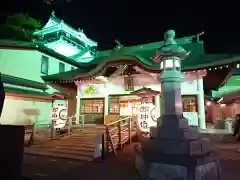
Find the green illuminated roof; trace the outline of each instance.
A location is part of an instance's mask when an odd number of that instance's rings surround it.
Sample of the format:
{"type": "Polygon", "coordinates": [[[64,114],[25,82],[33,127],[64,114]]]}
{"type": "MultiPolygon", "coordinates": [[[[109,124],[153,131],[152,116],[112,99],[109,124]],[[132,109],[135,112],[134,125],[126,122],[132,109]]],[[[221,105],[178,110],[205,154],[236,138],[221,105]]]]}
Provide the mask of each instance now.
{"type": "Polygon", "coordinates": [[[222,85],[216,90],[218,91],[212,91],[212,96],[216,98],[220,98],[225,95],[231,94],[240,91],[240,69],[239,65],[236,66],[238,67],[234,69],[230,72],[229,73],[226,79],[222,85]]]}
{"type": "Polygon", "coordinates": [[[61,30],[65,31],[72,35],[76,37],[80,40],[87,44],[87,45],[92,47],[93,46],[97,46],[97,42],[94,41],[88,38],[87,37],[84,33],[83,30],[79,29],[77,30],[72,27],[64,22],[64,21],[59,19],[56,17],[54,12],[53,12],[48,21],[42,29],[35,32],[33,33],[36,35],[43,35],[48,34],[61,30]]]}
{"type": "Polygon", "coordinates": [[[240,86],[240,75],[235,75],[231,77],[227,82],[225,86],[240,86]]]}
{"type": "Polygon", "coordinates": [[[0,40],[0,49],[3,48],[9,49],[14,48],[14,49],[31,50],[36,50],[40,52],[44,53],[48,55],[56,58],[60,60],[61,61],[65,62],[72,65],[76,67],[84,67],[85,65],[70,58],[58,53],[53,50],[48,48],[43,44],[40,42],[26,42],[22,41],[4,40],[0,40]]]}
{"type": "MultiPolygon", "coordinates": [[[[30,49],[37,50],[44,53],[77,67],[77,69],[70,71],[42,77],[47,81],[71,80],[75,80],[79,78],[92,77],[97,75],[101,75],[106,68],[117,63],[126,64],[136,64],[145,69],[150,71],[159,72],[159,63],[153,62],[152,58],[155,54],[156,49],[161,46],[163,42],[159,42],[129,47],[123,47],[119,49],[115,49],[106,51],[98,51],[94,59],[89,59],[89,54],[85,53],[84,55],[86,58],[78,61],[77,56],[66,57],[58,53],[53,50],[48,48],[42,43],[38,41],[32,42],[22,42],[16,41],[0,40],[0,48],[11,48],[30,49]]],[[[233,55],[227,54],[204,54],[204,45],[202,41],[195,41],[194,39],[197,35],[181,38],[176,39],[177,43],[182,46],[188,51],[192,51],[190,55],[187,59],[182,62],[182,67],[183,71],[188,71],[226,65],[240,62],[240,56],[233,55]]]]}
{"type": "Polygon", "coordinates": [[[47,88],[46,84],[39,82],[35,81],[22,78],[17,77],[4,74],[1,74],[0,72],[0,81],[1,79],[2,83],[5,83],[13,85],[22,86],[30,88],[39,89],[45,91],[47,88]]]}
{"type": "MultiPolygon", "coordinates": [[[[43,79],[47,81],[72,80],[99,75],[109,66],[113,65],[117,63],[128,64],[135,63],[147,70],[152,71],[159,72],[159,63],[153,62],[152,58],[155,53],[157,48],[160,47],[163,42],[154,43],[131,47],[123,47],[123,49],[98,52],[96,58],[86,64],[85,68],[79,68],[75,70],[47,76],[44,76],[43,79]]],[[[196,42],[192,40],[194,36],[191,36],[183,38],[177,39],[175,40],[188,51],[192,51],[190,55],[187,59],[182,62],[182,67],[183,71],[187,71],[207,68],[212,67],[225,65],[231,63],[235,63],[240,62],[240,56],[236,56],[227,54],[205,54],[204,51],[203,42],[196,42]]]]}
{"type": "Polygon", "coordinates": [[[75,56],[80,57],[86,53],[86,52],[91,51],[92,48],[97,47],[97,42],[94,41],[90,39],[84,34],[83,30],[78,29],[78,30],[75,29],[70,26],[64,22],[64,21],[57,18],[53,12],[50,18],[46,24],[42,29],[35,32],[34,31],[34,36],[38,38],[38,40],[42,41],[46,47],[52,49],[58,53],[63,55],[67,57],[75,56]]]}
{"type": "Polygon", "coordinates": [[[71,94],[63,92],[58,92],[48,93],[46,92],[47,88],[46,84],[39,82],[25,79],[8,75],[2,74],[0,72],[0,82],[1,80],[4,86],[4,90],[5,92],[21,94],[25,94],[33,96],[44,96],[55,97],[55,99],[57,99],[59,98],[54,96],[59,95],[64,98],[71,98],[71,94]],[[26,88],[30,88],[31,89],[26,89],[26,88]],[[16,87],[14,86],[15,84],[16,86],[16,87]],[[39,91],[40,90],[42,91],[39,91]]]}

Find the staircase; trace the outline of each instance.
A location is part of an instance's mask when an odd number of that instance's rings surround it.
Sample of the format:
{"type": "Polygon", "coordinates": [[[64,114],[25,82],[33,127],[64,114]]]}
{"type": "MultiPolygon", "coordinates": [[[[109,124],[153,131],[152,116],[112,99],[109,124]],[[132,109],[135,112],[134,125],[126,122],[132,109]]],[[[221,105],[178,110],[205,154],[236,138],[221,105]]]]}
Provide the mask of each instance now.
{"type": "Polygon", "coordinates": [[[97,126],[95,127],[87,128],[83,130],[74,130],[72,133],[57,140],[48,141],[34,145],[25,148],[25,154],[40,155],[49,156],[59,158],[65,158],[77,160],[91,161],[94,160],[95,145],[97,132],[101,132],[104,133],[105,131],[105,127],[103,126],[97,126]]]}

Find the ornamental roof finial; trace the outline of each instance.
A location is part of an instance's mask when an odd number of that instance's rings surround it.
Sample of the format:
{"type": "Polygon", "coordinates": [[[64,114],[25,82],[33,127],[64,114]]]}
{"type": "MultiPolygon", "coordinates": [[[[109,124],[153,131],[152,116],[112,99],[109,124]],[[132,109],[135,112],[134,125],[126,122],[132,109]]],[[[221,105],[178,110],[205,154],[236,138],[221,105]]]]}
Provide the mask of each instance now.
{"type": "Polygon", "coordinates": [[[53,10],[51,14],[51,16],[55,17],[55,11],[53,10]]]}
{"type": "Polygon", "coordinates": [[[115,50],[119,50],[123,48],[124,47],[116,38],[115,41],[116,45],[117,44],[115,48],[115,50]]]}

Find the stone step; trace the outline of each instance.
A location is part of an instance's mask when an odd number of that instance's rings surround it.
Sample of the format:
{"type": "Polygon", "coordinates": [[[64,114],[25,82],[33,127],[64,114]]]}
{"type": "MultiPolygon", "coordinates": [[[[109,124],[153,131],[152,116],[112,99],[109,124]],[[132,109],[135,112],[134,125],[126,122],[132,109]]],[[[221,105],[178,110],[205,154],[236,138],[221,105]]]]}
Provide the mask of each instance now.
{"type": "Polygon", "coordinates": [[[37,148],[34,150],[39,151],[44,151],[56,153],[72,154],[75,155],[81,155],[93,157],[93,155],[94,149],[93,149],[90,151],[73,150],[69,149],[63,149],[57,148],[51,147],[53,148],[37,148]]]}
{"type": "Polygon", "coordinates": [[[74,130],[73,132],[62,137],[57,140],[53,140],[48,142],[36,144],[37,145],[32,145],[31,147],[25,148],[25,153],[32,154],[50,156],[81,160],[93,160],[94,158],[95,142],[96,138],[96,134],[100,132],[105,132],[105,130],[102,126],[98,128],[88,128],[81,130],[74,130]]]}
{"type": "Polygon", "coordinates": [[[94,136],[88,136],[84,135],[86,136],[82,135],[76,135],[78,136],[74,135],[72,136],[70,136],[69,139],[77,139],[90,140],[95,140],[96,139],[96,135],[94,136]]]}
{"type": "Polygon", "coordinates": [[[91,139],[81,138],[83,139],[79,138],[71,138],[67,139],[59,140],[62,142],[60,143],[68,142],[80,144],[83,143],[89,143],[87,144],[92,143],[94,144],[95,143],[95,139],[91,139]]]}
{"type": "Polygon", "coordinates": [[[84,134],[91,135],[95,135],[99,133],[105,133],[105,131],[93,130],[95,131],[83,131],[79,133],[80,132],[75,132],[73,133],[80,134],[84,134]]]}
{"type": "MultiPolygon", "coordinates": [[[[83,144],[75,144],[74,147],[84,147],[89,148],[93,148],[96,146],[92,143],[87,143],[83,144]]],[[[58,146],[65,147],[69,146],[69,144],[65,143],[67,144],[62,144],[58,146]]],[[[73,144],[70,144],[70,146],[71,145],[73,144]]]]}
{"type": "Polygon", "coordinates": [[[87,152],[94,152],[95,148],[96,147],[86,147],[82,146],[82,147],[64,146],[60,145],[55,147],[56,149],[67,150],[73,150],[87,152]]]}
{"type": "Polygon", "coordinates": [[[86,144],[74,145],[74,146],[71,144],[45,144],[41,145],[34,145],[30,147],[37,148],[60,148],[67,149],[86,150],[91,150],[95,148],[94,144],[86,144]]]}
{"type": "Polygon", "coordinates": [[[56,143],[54,144],[55,146],[62,145],[68,146],[66,145],[71,146],[69,145],[74,146],[93,146],[96,144],[93,142],[89,142],[91,141],[85,142],[87,141],[83,142],[71,141],[73,140],[69,141],[63,141],[60,143],[56,143]]]}
{"type": "Polygon", "coordinates": [[[25,149],[24,152],[25,154],[38,155],[47,156],[59,158],[63,158],[77,160],[89,161],[93,161],[93,156],[80,155],[76,154],[62,153],[58,153],[49,151],[45,151],[30,149],[25,149]]]}

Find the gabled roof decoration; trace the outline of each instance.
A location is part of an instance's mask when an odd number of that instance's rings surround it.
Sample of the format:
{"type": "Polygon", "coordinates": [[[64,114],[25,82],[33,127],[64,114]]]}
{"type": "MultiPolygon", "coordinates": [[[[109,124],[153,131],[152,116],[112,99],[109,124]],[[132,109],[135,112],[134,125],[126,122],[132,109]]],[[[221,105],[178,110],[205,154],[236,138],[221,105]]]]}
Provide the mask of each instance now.
{"type": "Polygon", "coordinates": [[[61,29],[65,31],[66,31],[72,35],[76,37],[80,40],[87,43],[88,45],[88,46],[92,47],[97,46],[97,42],[94,41],[88,38],[87,37],[83,32],[83,30],[79,29],[77,30],[72,27],[64,22],[64,21],[59,19],[56,17],[54,12],[53,11],[48,21],[42,29],[35,32],[34,31],[34,35],[41,35],[47,33],[56,32],[54,31],[59,30],[61,29]]]}
{"type": "MultiPolygon", "coordinates": [[[[110,66],[115,66],[121,64],[134,64],[148,71],[151,71],[156,73],[160,73],[159,63],[153,62],[151,57],[155,54],[156,48],[155,44],[151,44],[155,47],[150,50],[150,47],[146,48],[149,50],[147,50],[137,47],[134,48],[130,47],[125,47],[121,50],[117,52],[107,55],[99,56],[94,59],[86,64],[85,68],[79,68],[76,70],[71,71],[58,74],[50,75],[42,78],[47,81],[71,80],[75,80],[83,78],[87,78],[92,77],[96,75],[101,75],[101,72],[103,72],[110,66]]],[[[205,54],[203,47],[203,42],[196,42],[188,43],[189,41],[186,43],[181,45],[188,51],[191,51],[191,53],[187,59],[182,62],[182,71],[191,71],[205,69],[220,67],[225,66],[228,68],[228,65],[232,63],[236,63],[240,62],[240,56],[236,56],[228,54],[205,54]]]]}
{"type": "Polygon", "coordinates": [[[150,95],[154,96],[160,94],[160,92],[158,91],[156,91],[150,88],[143,87],[143,88],[137,90],[130,93],[131,94],[136,95],[141,97],[145,97],[150,95]]]}

